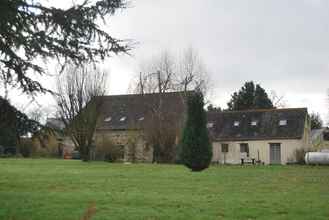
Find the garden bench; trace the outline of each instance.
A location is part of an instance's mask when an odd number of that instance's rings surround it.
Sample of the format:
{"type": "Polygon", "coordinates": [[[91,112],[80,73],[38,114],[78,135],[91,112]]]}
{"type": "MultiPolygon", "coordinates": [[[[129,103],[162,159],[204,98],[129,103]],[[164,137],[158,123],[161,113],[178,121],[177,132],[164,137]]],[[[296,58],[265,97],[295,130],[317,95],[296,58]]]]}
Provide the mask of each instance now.
{"type": "Polygon", "coordinates": [[[254,165],[255,163],[255,159],[253,158],[241,158],[241,165],[247,164],[251,164],[254,165]]]}

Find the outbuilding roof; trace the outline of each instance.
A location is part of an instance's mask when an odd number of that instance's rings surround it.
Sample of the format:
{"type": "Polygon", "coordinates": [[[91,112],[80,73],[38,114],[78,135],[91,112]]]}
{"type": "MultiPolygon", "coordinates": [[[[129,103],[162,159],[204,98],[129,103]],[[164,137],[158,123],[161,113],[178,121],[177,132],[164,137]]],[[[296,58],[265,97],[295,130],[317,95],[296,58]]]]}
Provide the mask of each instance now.
{"type": "Polygon", "coordinates": [[[307,108],[286,108],[284,109],[263,109],[240,111],[208,112],[208,123],[213,123],[213,125],[210,129],[211,136],[214,140],[223,141],[238,141],[257,140],[280,139],[299,139],[303,137],[305,124],[307,117],[307,108]]]}

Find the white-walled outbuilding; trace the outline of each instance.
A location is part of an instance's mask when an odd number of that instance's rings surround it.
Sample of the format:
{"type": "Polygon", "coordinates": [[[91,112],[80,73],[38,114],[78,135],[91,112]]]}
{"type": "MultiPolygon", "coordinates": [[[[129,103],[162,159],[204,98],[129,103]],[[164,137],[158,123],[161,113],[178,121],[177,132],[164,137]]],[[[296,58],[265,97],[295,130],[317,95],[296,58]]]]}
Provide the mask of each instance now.
{"type": "Polygon", "coordinates": [[[310,146],[310,125],[306,108],[291,108],[289,109],[277,109],[255,110],[224,112],[210,112],[208,115],[208,124],[213,125],[209,128],[212,140],[213,154],[212,162],[223,164],[240,164],[242,159],[246,162],[258,162],[266,164],[284,164],[296,162],[296,151],[304,149],[310,146]]]}

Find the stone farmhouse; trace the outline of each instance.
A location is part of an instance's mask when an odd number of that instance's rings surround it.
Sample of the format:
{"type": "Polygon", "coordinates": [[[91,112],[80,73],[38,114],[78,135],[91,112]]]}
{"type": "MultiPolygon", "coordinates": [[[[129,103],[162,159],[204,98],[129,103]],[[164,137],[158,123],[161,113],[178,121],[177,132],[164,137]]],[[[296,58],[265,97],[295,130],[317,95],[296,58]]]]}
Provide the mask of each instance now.
{"type": "Polygon", "coordinates": [[[137,162],[152,162],[155,156],[159,157],[157,161],[174,162],[177,154],[176,149],[186,113],[186,97],[187,93],[181,92],[172,92],[168,93],[162,93],[121,95],[103,96],[102,101],[101,115],[99,119],[95,135],[95,140],[94,159],[103,159],[106,154],[118,154],[119,160],[137,162]],[[156,144],[163,146],[166,149],[161,149],[154,152],[152,145],[156,144]],[[111,151],[110,148],[115,149],[115,152],[111,151]],[[162,140],[158,139],[162,136],[162,140]]]}
{"type": "Polygon", "coordinates": [[[296,162],[296,150],[305,149],[310,146],[310,122],[306,108],[288,108],[286,109],[252,110],[243,111],[221,112],[213,112],[208,113],[208,126],[212,140],[213,146],[213,157],[212,161],[222,164],[226,163],[231,164],[240,164],[242,159],[245,161],[257,161],[266,164],[284,164],[296,162]]]}

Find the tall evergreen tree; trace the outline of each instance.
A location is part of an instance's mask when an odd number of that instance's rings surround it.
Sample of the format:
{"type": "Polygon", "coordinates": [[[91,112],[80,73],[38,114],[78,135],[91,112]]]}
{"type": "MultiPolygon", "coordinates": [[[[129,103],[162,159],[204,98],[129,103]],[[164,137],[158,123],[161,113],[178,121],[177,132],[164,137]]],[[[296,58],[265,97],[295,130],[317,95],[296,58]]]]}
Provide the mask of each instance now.
{"type": "Polygon", "coordinates": [[[42,126],[37,122],[28,118],[28,116],[22,112],[18,110],[13,106],[5,99],[0,96],[0,145],[5,145],[14,146],[20,140],[20,136],[25,135],[28,133],[34,133],[38,131],[42,126]]]}
{"type": "Polygon", "coordinates": [[[43,92],[47,91],[34,77],[33,73],[40,76],[46,72],[40,64],[40,60],[48,61],[50,59],[55,59],[63,66],[68,63],[73,63],[79,65],[83,63],[102,60],[110,55],[128,51],[130,47],[127,43],[119,39],[114,38],[110,34],[100,27],[98,20],[107,20],[105,15],[113,15],[119,9],[126,8],[126,0],[99,0],[93,1],[85,0],[66,9],[58,7],[49,7],[40,0],[0,0],[0,80],[13,87],[17,87],[27,94],[33,94],[37,92],[43,92]]]}
{"type": "Polygon", "coordinates": [[[261,109],[272,108],[274,107],[272,102],[269,98],[265,90],[258,84],[256,86],[254,98],[254,102],[253,105],[257,108],[261,109]]]}
{"type": "Polygon", "coordinates": [[[258,84],[255,85],[253,81],[249,81],[251,82],[246,82],[242,88],[237,92],[234,92],[232,96],[231,95],[231,99],[228,103],[228,109],[232,111],[238,110],[257,109],[261,109],[274,108],[274,106],[271,100],[268,96],[265,90],[258,84]]]}
{"type": "Polygon", "coordinates": [[[204,109],[204,100],[203,96],[201,92],[197,92],[192,94],[188,97],[188,110],[187,119],[183,133],[181,144],[181,159],[184,165],[191,169],[193,171],[201,171],[207,168],[210,164],[212,156],[212,148],[210,142],[206,125],[206,113],[204,109]]]}
{"type": "Polygon", "coordinates": [[[320,113],[311,113],[309,117],[310,117],[311,127],[311,129],[319,129],[323,127],[323,122],[319,114],[320,113]]]}

